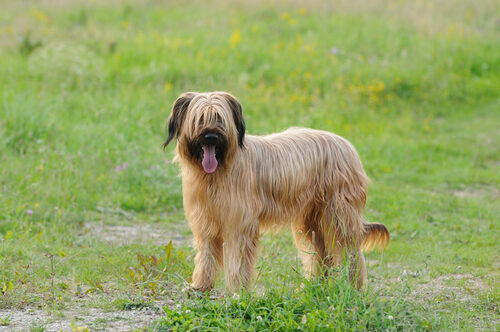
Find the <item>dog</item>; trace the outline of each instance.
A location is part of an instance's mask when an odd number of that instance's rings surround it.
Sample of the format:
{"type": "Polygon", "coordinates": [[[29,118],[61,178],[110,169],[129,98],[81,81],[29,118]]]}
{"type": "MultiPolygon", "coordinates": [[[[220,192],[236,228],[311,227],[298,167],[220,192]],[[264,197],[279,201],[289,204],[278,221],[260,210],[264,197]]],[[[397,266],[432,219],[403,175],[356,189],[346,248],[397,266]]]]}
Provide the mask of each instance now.
{"type": "Polygon", "coordinates": [[[389,230],[382,224],[366,222],[362,216],[366,201],[368,179],[356,150],[346,139],[328,132],[303,128],[291,128],[283,132],[264,136],[247,135],[240,102],[229,93],[216,91],[204,93],[188,92],[181,95],[174,103],[168,121],[168,137],[163,145],[164,149],[172,140],[177,139],[174,161],[179,161],[181,172],[184,210],[194,237],[196,256],[191,288],[205,293],[213,288],[219,266],[224,269],[226,287],[232,291],[248,287],[253,279],[260,232],[289,224],[307,276],[325,273],[326,268],[347,264],[349,276],[355,287],[362,288],[367,278],[366,266],[363,251],[375,247],[386,248],[390,238],[389,230]]]}

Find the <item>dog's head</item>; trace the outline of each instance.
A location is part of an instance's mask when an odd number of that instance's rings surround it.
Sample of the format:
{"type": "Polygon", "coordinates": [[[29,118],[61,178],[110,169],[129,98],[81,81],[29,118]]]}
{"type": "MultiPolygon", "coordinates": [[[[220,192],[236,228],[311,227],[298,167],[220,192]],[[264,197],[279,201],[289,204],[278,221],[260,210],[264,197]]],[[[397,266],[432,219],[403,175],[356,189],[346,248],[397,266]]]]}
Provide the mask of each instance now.
{"type": "Polygon", "coordinates": [[[238,148],[242,148],[244,143],[245,127],[241,106],[238,100],[227,92],[198,93],[188,92],[181,95],[174,103],[168,122],[168,138],[164,144],[164,148],[176,137],[178,141],[178,152],[180,157],[186,159],[202,168],[207,173],[212,173],[229,162],[230,158],[238,148]]]}

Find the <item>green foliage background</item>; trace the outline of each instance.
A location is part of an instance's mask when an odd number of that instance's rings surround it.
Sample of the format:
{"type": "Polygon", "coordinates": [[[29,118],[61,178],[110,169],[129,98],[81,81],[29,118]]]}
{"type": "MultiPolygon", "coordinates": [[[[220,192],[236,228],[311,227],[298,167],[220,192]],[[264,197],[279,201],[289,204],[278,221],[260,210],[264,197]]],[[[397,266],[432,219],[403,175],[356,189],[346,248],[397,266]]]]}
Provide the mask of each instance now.
{"type": "MultiPolygon", "coordinates": [[[[95,222],[106,225],[152,225],[169,230],[174,226],[188,237],[182,209],[182,197],[177,165],[171,163],[172,149],[161,151],[170,104],[184,91],[226,90],[238,97],[242,104],[249,134],[267,134],[295,125],[330,130],[353,141],[372,180],[366,214],[368,219],[388,225],[393,239],[383,257],[378,253],[369,254],[370,283],[388,296],[397,296],[402,281],[415,290],[405,297],[411,303],[426,304],[427,308],[410,305],[408,309],[423,315],[439,314],[427,320],[444,329],[498,327],[498,217],[500,213],[500,130],[500,46],[497,1],[379,1],[299,2],[89,1],[69,1],[4,1],[0,13],[0,284],[5,285],[0,308],[70,304],[80,288],[106,293],[96,305],[103,306],[131,291],[153,299],[157,296],[171,296],[157,289],[181,289],[181,280],[189,278],[193,250],[180,244],[172,258],[146,264],[138,255],[165,257],[167,243],[111,244],[87,231],[95,222]],[[168,276],[150,271],[169,266],[168,276]],[[142,287],[153,278],[156,286],[142,287]],[[50,259],[57,259],[53,270],[50,259]]],[[[276,273],[287,281],[295,252],[288,235],[273,235],[263,238],[260,285],[276,288],[276,273]]]]}

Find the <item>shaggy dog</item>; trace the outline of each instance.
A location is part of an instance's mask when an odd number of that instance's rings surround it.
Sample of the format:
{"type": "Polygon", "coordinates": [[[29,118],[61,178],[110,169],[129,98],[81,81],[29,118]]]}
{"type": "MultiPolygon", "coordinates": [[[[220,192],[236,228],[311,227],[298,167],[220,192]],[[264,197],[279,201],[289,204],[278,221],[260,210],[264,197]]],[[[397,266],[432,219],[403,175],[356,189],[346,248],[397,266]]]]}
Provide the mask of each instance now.
{"type": "Polygon", "coordinates": [[[348,262],[349,276],[358,289],[366,282],[366,266],[362,251],[376,246],[385,247],[389,240],[389,233],[385,225],[365,222],[362,215],[365,204],[368,179],[356,150],[346,139],[328,132],[301,128],[292,128],[280,133],[263,136],[245,135],[245,126],[240,103],[236,98],[225,92],[196,93],[189,92],[181,95],[174,103],[168,122],[168,137],[163,147],[177,137],[176,157],[181,168],[184,207],[187,219],[192,230],[197,251],[191,285],[195,290],[206,291],[213,288],[219,266],[224,268],[227,288],[233,290],[250,285],[254,272],[260,231],[278,226],[291,225],[294,239],[303,261],[305,273],[310,276],[326,270],[321,267],[331,267],[348,262]]]}

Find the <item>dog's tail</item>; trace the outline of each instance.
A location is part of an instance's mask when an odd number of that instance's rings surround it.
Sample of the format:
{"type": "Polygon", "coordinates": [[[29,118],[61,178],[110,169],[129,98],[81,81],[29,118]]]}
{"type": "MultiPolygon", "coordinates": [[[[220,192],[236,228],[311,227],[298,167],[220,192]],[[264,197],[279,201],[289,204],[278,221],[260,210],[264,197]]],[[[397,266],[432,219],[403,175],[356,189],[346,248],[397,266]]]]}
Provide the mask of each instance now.
{"type": "Polygon", "coordinates": [[[364,221],[363,223],[364,231],[364,235],[361,244],[361,249],[364,251],[369,251],[375,248],[378,248],[382,250],[386,248],[390,240],[390,234],[388,230],[385,225],[378,223],[370,223],[364,221]]]}

